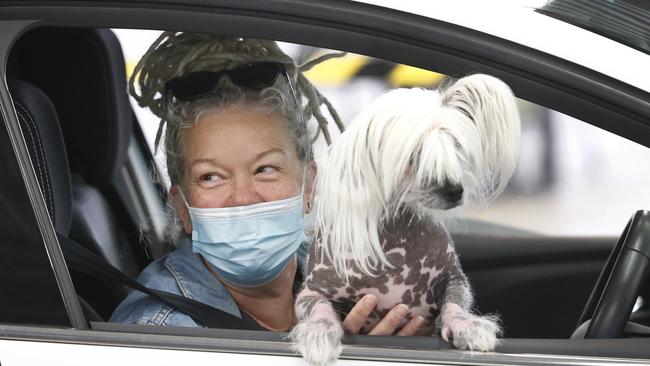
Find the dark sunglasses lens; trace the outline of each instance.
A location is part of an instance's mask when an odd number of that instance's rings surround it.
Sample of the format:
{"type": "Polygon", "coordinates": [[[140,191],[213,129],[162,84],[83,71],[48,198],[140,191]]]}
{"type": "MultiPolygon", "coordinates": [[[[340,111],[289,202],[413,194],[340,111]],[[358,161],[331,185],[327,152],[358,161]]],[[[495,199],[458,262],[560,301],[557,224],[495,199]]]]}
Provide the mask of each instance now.
{"type": "Polygon", "coordinates": [[[233,84],[252,89],[260,89],[272,85],[283,70],[281,64],[262,62],[248,65],[229,70],[217,72],[204,71],[191,73],[169,81],[166,85],[166,89],[170,91],[175,98],[184,101],[188,101],[194,99],[210,92],[214,89],[223,75],[227,75],[233,84]]]}
{"type": "Polygon", "coordinates": [[[229,70],[228,75],[234,84],[245,87],[255,89],[260,89],[272,85],[283,70],[281,65],[274,63],[255,63],[249,65],[229,70]]]}
{"type": "Polygon", "coordinates": [[[180,100],[190,100],[196,97],[210,92],[215,86],[218,81],[219,76],[211,72],[196,72],[169,81],[166,86],[168,90],[170,90],[174,97],[180,100]]]}

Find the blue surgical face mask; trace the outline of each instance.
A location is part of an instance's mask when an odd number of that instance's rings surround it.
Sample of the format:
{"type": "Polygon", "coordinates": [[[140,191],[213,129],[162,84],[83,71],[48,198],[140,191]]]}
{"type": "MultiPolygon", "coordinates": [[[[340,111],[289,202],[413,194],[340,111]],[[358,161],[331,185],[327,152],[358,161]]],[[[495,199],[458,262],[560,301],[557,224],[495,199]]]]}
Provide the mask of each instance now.
{"type": "Polygon", "coordinates": [[[291,198],[245,206],[221,208],[195,208],[187,205],[192,223],[192,234],[193,252],[198,253],[213,266],[215,271],[227,282],[239,287],[254,287],[264,285],[275,279],[290,262],[302,242],[307,239],[303,229],[303,196],[301,188],[301,193],[291,198]]]}

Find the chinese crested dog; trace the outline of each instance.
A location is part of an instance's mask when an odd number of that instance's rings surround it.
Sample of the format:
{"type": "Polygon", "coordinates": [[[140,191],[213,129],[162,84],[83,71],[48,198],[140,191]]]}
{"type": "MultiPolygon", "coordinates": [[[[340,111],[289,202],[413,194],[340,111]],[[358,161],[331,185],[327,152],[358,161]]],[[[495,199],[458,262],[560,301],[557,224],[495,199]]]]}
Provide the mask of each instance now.
{"type": "Polygon", "coordinates": [[[494,349],[501,330],[496,316],[480,316],[472,313],[472,292],[461,267],[445,224],[453,209],[470,201],[485,204],[503,191],[516,166],[519,153],[520,122],[513,94],[507,85],[498,79],[485,75],[473,75],[460,79],[443,90],[399,89],[386,93],[360,114],[330,149],[326,164],[319,174],[318,189],[319,194],[317,239],[310,252],[304,285],[295,302],[296,324],[290,335],[294,348],[312,365],[323,365],[338,358],[342,350],[341,339],[344,333],[341,320],[364,294],[374,294],[379,301],[360,331],[368,333],[397,304],[406,304],[411,311],[405,320],[419,315],[425,319],[420,334],[440,334],[445,341],[453,340],[455,348],[487,352],[494,349]]]}

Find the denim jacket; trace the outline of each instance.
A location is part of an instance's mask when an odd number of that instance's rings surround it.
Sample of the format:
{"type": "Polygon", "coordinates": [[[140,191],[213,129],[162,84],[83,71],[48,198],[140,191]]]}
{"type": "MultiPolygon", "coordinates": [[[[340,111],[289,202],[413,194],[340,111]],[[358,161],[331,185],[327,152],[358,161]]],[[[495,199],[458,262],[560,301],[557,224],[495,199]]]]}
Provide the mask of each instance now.
{"type": "MultiPolygon", "coordinates": [[[[177,249],[149,265],[138,277],[138,281],[147,287],[181,295],[206,304],[224,311],[241,318],[241,311],[228,291],[223,285],[206,267],[198,255],[192,252],[192,244],[189,237],[182,237],[177,244],[177,249]]],[[[110,318],[111,322],[173,326],[204,327],[189,316],[167,304],[138,291],[132,291],[115,310],[110,318]]],[[[302,271],[308,248],[308,243],[304,242],[297,252],[298,260],[298,271],[294,285],[294,294],[303,277],[302,271]]]]}

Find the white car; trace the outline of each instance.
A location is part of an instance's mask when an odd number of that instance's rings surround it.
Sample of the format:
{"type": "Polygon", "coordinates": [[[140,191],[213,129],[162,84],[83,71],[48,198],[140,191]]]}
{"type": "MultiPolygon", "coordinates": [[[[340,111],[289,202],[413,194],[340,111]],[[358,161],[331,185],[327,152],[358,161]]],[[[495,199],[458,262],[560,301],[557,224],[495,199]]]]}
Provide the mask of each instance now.
{"type": "MultiPolygon", "coordinates": [[[[518,98],[568,117],[553,138],[562,138],[567,130],[564,123],[588,124],[591,130],[614,135],[630,148],[613,161],[592,160],[585,167],[585,178],[569,196],[558,196],[571,204],[570,214],[558,215],[547,205],[548,196],[525,193],[496,207],[494,212],[517,206],[497,224],[484,221],[490,212],[477,216],[454,229],[456,246],[464,269],[472,283],[479,312],[501,314],[505,333],[494,353],[473,353],[456,350],[438,337],[346,336],[339,365],[373,364],[392,365],[421,364],[479,365],[650,364],[650,284],[645,284],[650,259],[650,212],[650,181],[650,4],[636,0],[473,1],[213,0],[156,1],[41,1],[7,1],[0,3],[0,103],[3,123],[0,127],[0,213],[0,365],[62,364],[73,365],[157,364],[298,365],[307,364],[289,346],[284,333],[223,329],[201,329],[118,324],[105,322],[128,291],[92,263],[63,253],[61,245],[71,238],[124,273],[134,278],[147,264],[165,254],[164,238],[165,188],[150,178],[155,159],[126,94],[126,67],[121,46],[111,28],[221,33],[280,40],[294,44],[347,51],[456,77],[478,72],[495,75],[510,85],[518,98]],[[623,235],[599,234],[599,230],[563,235],[531,233],[530,226],[573,225],[572,218],[587,217],[580,225],[595,228],[613,223],[623,235]],[[536,213],[532,224],[520,228],[514,223],[522,210],[536,213]],[[593,189],[602,180],[617,182],[613,188],[593,189]],[[598,170],[609,163],[614,170],[598,170]]],[[[594,152],[602,149],[594,139],[578,142],[594,152]]],[[[553,155],[555,159],[573,159],[575,150],[553,155]]]]}

